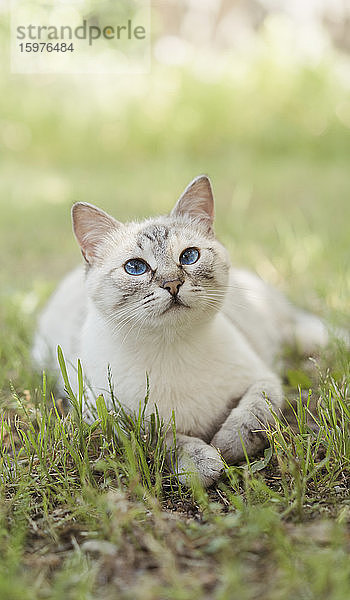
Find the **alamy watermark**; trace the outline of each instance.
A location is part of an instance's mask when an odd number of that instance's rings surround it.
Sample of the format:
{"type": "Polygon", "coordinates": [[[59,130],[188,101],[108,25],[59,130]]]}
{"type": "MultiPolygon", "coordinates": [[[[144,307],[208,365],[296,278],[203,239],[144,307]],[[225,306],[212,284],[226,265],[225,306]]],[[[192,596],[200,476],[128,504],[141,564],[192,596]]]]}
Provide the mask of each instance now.
{"type": "Polygon", "coordinates": [[[13,72],[26,73],[30,72],[81,73],[133,73],[148,72],[150,67],[150,0],[112,0],[108,3],[73,1],[69,3],[64,0],[53,0],[44,3],[39,0],[12,0],[11,25],[11,67],[13,72]]]}

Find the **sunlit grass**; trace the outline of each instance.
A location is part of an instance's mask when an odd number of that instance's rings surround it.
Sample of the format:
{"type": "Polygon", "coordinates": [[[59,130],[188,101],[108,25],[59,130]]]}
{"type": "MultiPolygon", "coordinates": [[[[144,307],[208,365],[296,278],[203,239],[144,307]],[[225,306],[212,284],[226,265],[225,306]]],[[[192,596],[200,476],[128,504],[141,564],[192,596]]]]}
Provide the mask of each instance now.
{"type": "Polygon", "coordinates": [[[306,586],[310,595],[330,593],[345,600],[349,591],[344,524],[347,518],[347,493],[350,472],[349,443],[350,412],[344,389],[328,376],[322,381],[317,409],[310,410],[309,399],[304,406],[300,396],[294,409],[296,428],[277,416],[268,434],[271,444],[264,457],[240,467],[229,467],[216,489],[206,492],[195,483],[189,490],[182,488],[173,472],[166,465],[164,453],[164,426],[155,414],[145,421],[143,401],[137,415],[127,415],[117,403],[114,411],[108,412],[102,395],[98,400],[96,419],[92,425],[85,423],[82,416],[83,373],[78,362],[78,393],[74,394],[67,376],[63,355],[59,349],[59,360],[72,410],[66,417],[60,414],[54,398],[50,399],[45,377],[41,393],[34,401],[15,395],[16,415],[13,421],[3,416],[0,429],[3,527],[0,542],[4,548],[0,577],[1,597],[16,598],[24,591],[25,598],[54,597],[69,587],[71,597],[95,597],[103,580],[103,597],[112,598],[118,589],[121,598],[162,597],[169,592],[174,599],[201,597],[209,587],[215,598],[229,597],[238,590],[243,597],[252,598],[259,588],[259,570],[264,569],[264,590],[259,594],[263,598],[302,598],[306,586]],[[27,588],[29,573],[19,567],[24,557],[30,569],[31,593],[27,588]],[[16,578],[15,586],[10,592],[5,572],[16,578]],[[180,513],[184,511],[197,519],[182,521],[180,513]],[[315,528],[312,523],[316,514],[325,513],[315,528]],[[176,521],[166,509],[181,510],[176,521]],[[304,522],[304,531],[296,526],[296,522],[304,522]],[[136,567],[139,574],[135,583],[133,571],[136,567]],[[64,543],[67,530],[72,539],[64,543]],[[153,577],[148,572],[148,564],[152,565],[153,577]]]}

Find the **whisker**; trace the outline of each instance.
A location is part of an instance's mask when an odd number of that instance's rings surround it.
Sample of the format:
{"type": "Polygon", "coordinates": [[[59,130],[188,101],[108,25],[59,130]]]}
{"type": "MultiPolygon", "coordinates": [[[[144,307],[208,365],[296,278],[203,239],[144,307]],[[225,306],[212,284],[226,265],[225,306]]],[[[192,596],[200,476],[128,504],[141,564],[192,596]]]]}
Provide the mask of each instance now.
{"type": "Polygon", "coordinates": [[[129,330],[126,334],[121,343],[124,344],[128,336],[138,323],[139,323],[140,321],[142,326],[143,316],[141,313],[134,321],[134,322],[129,330]]]}

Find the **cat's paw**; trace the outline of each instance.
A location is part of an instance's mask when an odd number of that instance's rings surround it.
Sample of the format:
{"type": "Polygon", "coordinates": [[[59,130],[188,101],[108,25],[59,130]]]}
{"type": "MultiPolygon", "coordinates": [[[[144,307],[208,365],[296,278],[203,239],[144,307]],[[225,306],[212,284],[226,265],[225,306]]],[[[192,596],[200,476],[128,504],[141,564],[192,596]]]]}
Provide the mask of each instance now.
{"type": "Polygon", "coordinates": [[[178,456],[176,473],[181,483],[188,486],[194,480],[198,480],[205,488],[209,487],[218,480],[224,469],[224,465],[218,451],[204,442],[198,443],[195,441],[192,443],[188,443],[185,448],[181,449],[178,456]]]}
{"type": "Polygon", "coordinates": [[[249,456],[254,456],[268,445],[266,434],[261,423],[255,418],[252,415],[248,417],[238,411],[233,411],[229,419],[214,436],[211,441],[211,444],[218,449],[223,458],[229,463],[234,464],[244,461],[246,454],[249,456]]]}

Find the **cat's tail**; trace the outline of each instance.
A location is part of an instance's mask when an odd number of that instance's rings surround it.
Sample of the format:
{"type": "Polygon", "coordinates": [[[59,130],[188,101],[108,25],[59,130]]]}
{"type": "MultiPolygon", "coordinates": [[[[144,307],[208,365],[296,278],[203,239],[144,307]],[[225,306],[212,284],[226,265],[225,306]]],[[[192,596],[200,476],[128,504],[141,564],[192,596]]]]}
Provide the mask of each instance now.
{"type": "Polygon", "coordinates": [[[317,316],[308,312],[302,310],[296,309],[294,315],[294,321],[292,331],[292,339],[288,341],[297,349],[298,353],[307,356],[312,356],[316,355],[332,341],[336,342],[350,351],[350,332],[338,327],[334,327],[327,323],[317,316]]]}

